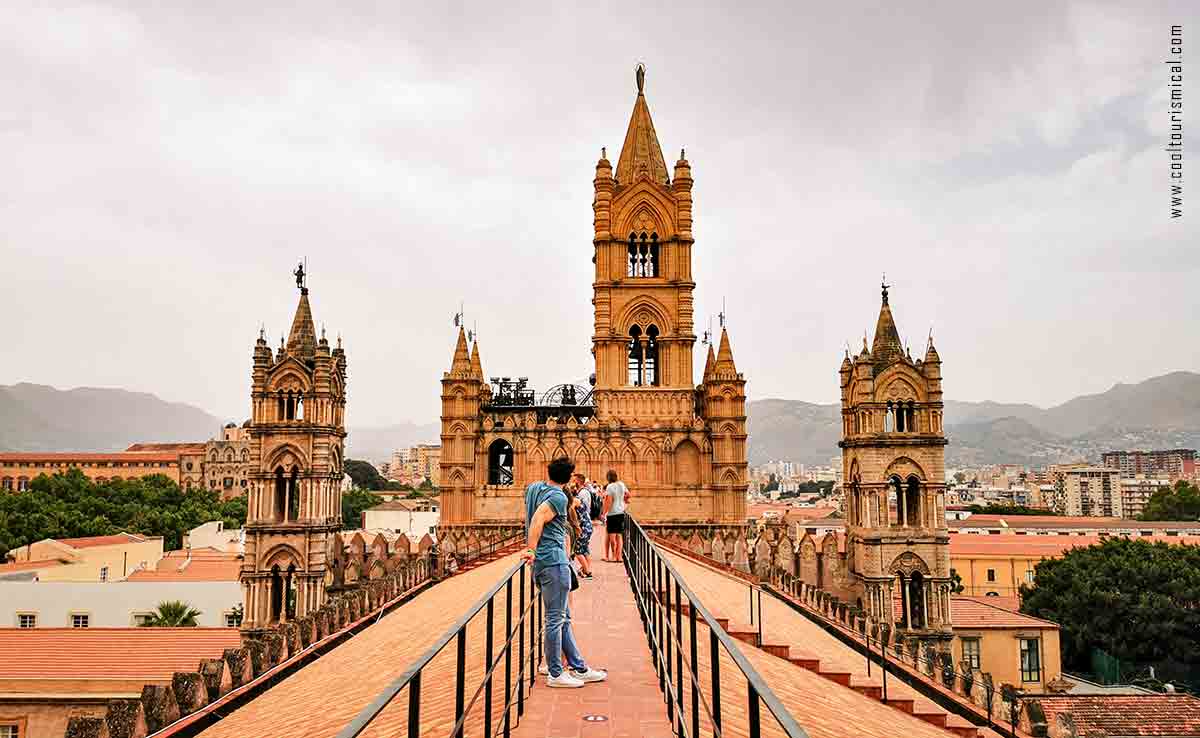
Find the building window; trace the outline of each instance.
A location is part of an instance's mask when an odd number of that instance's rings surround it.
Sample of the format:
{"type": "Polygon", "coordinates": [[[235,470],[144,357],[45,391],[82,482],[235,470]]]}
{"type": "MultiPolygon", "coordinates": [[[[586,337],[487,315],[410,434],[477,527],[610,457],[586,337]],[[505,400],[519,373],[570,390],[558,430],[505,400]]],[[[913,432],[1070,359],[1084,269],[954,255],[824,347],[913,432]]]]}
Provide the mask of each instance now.
{"type": "Polygon", "coordinates": [[[658,367],[658,345],[659,331],[656,325],[652,325],[647,328],[644,337],[640,326],[634,324],[629,333],[630,338],[627,364],[628,372],[628,384],[634,386],[658,386],[660,382],[658,367]]]}
{"type": "Polygon", "coordinates": [[[1034,583],[1035,577],[1035,572],[1032,570],[1027,570],[1025,573],[1025,578],[1026,582],[1031,584],[1034,583]]]}
{"type": "Polygon", "coordinates": [[[90,615],[88,614],[75,613],[71,615],[71,620],[72,628],[86,628],[90,627],[90,615]]]}
{"type": "Polygon", "coordinates": [[[100,568],[99,577],[101,582],[105,582],[108,581],[109,575],[109,567],[104,566],[100,568]]]}
{"type": "Polygon", "coordinates": [[[6,491],[11,491],[13,488],[13,479],[10,477],[4,477],[0,482],[0,488],[6,491]]]}
{"type": "Polygon", "coordinates": [[[20,738],[19,727],[17,724],[9,723],[0,724],[0,738],[20,738]]]}
{"type": "Polygon", "coordinates": [[[964,664],[969,668],[973,670],[978,670],[981,668],[980,663],[980,638],[962,638],[962,656],[964,664]]]}
{"type": "Polygon", "coordinates": [[[230,611],[224,613],[224,622],[226,627],[240,627],[241,623],[241,619],[238,617],[236,612],[230,611]]]}
{"type": "Polygon", "coordinates": [[[18,616],[17,624],[19,628],[37,628],[37,615],[34,613],[20,613],[18,616]]]}
{"type": "Polygon", "coordinates": [[[132,616],[132,624],[136,627],[146,627],[152,620],[155,614],[148,612],[135,612],[132,616]]]}
{"type": "Polygon", "coordinates": [[[996,580],[995,569],[988,569],[986,573],[987,581],[990,582],[995,582],[996,580]]]}
{"type": "Polygon", "coordinates": [[[1040,639],[1035,638],[1029,639],[1022,638],[1020,642],[1020,660],[1021,678],[1023,682],[1037,682],[1041,681],[1040,658],[1040,639]]]}
{"type": "Polygon", "coordinates": [[[657,277],[659,273],[659,246],[657,240],[657,234],[648,235],[644,233],[638,236],[631,232],[629,239],[627,266],[627,277],[639,278],[650,277],[657,277]]]}

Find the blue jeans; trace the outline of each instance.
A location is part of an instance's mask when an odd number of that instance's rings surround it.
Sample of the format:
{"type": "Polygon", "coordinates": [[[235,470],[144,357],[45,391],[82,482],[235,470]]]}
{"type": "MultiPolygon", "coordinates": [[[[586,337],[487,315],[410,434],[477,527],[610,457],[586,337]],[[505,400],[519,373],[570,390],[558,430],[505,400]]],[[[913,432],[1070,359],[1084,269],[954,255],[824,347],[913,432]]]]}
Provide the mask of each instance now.
{"type": "Polygon", "coordinates": [[[534,577],[539,586],[545,611],[544,638],[545,657],[550,675],[556,677],[562,673],[563,667],[561,658],[565,653],[569,666],[575,671],[586,671],[587,667],[579,651],[573,635],[567,599],[570,589],[571,577],[568,564],[553,564],[534,568],[534,577]]]}

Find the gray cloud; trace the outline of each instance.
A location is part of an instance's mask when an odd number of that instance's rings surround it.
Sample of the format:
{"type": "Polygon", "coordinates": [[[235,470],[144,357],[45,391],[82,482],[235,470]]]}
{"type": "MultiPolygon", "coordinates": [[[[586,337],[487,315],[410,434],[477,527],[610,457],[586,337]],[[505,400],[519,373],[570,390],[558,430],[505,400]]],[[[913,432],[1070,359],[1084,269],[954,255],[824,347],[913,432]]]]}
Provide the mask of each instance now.
{"type": "Polygon", "coordinates": [[[0,308],[7,330],[0,380],[139,388],[235,417],[246,414],[251,345],[261,322],[274,342],[289,324],[296,297],[289,273],[297,256],[309,257],[315,319],[345,337],[351,371],[351,425],[431,419],[454,341],[449,318],[464,299],[489,374],[528,374],[538,386],[582,378],[590,372],[591,181],[601,145],[618,152],[633,101],[632,65],[648,63],[647,98],[668,160],[686,145],[695,175],[697,315],[714,314],[726,298],[735,353],[752,395],[834,400],[840,352],[875,323],[878,277],[887,271],[900,330],[917,352],[932,324],[945,363],[947,393],[959,399],[1025,400],[1046,404],[1171,370],[1200,368],[1193,316],[1199,307],[1195,214],[1172,223],[1167,216],[1163,55],[1171,22],[1199,30],[1197,5],[1182,3],[863,4],[785,3],[683,9],[673,4],[511,4],[377,5],[348,12],[314,4],[15,5],[0,30],[0,154],[7,176],[0,190],[0,308]]]}

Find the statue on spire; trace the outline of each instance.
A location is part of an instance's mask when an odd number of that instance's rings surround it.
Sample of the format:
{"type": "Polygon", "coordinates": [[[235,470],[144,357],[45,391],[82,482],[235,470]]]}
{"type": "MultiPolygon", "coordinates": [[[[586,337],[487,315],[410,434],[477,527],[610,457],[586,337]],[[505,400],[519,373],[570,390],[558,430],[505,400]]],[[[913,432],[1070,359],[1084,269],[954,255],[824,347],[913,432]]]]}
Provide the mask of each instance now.
{"type": "Polygon", "coordinates": [[[644,63],[639,62],[636,67],[636,72],[635,72],[638,91],[639,95],[643,94],[646,67],[645,67],[644,63]]]}
{"type": "Polygon", "coordinates": [[[884,274],[881,284],[882,296],[882,304],[886,306],[888,303],[888,292],[889,286],[886,282],[886,274],[884,274]]]}
{"type": "Polygon", "coordinates": [[[292,273],[296,280],[297,287],[303,291],[306,287],[305,281],[306,279],[306,274],[303,260],[298,265],[297,269],[292,273]]]}

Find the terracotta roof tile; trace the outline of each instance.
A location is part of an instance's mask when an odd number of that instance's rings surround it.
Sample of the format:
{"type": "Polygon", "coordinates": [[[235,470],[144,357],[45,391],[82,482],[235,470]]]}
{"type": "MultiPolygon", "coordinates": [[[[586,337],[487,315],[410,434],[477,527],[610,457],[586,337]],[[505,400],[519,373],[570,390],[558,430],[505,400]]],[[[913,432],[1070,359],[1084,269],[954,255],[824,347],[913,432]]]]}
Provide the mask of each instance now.
{"type": "Polygon", "coordinates": [[[57,559],[44,559],[42,560],[13,562],[0,564],[0,574],[43,569],[61,565],[65,562],[57,559]]]}
{"type": "Polygon", "coordinates": [[[953,596],[951,600],[951,611],[952,621],[956,629],[1017,628],[1058,629],[1058,624],[997,606],[986,600],[994,598],[978,598],[953,596]]]}
{"type": "Polygon", "coordinates": [[[162,453],[119,452],[115,453],[25,453],[5,452],[0,454],[0,462],[48,462],[60,464],[68,464],[78,462],[174,462],[178,461],[178,454],[162,453]]]}
{"type": "Polygon", "coordinates": [[[1056,528],[1073,529],[1085,529],[1089,528],[1126,530],[1149,529],[1194,529],[1200,527],[1199,522],[1179,522],[1161,521],[1147,522],[1110,517],[1054,516],[1023,516],[988,514],[979,513],[961,520],[949,521],[948,526],[952,529],[987,528],[1007,527],[1017,529],[1023,528],[1034,529],[1056,528]]]}
{"type": "Polygon", "coordinates": [[[116,535],[56,539],[58,542],[74,548],[87,548],[118,545],[129,543],[138,543],[152,540],[152,538],[122,532],[116,535]]]}
{"type": "Polygon", "coordinates": [[[195,671],[201,658],[220,658],[224,649],[239,646],[240,636],[237,628],[0,628],[0,681],[20,679],[71,679],[94,680],[133,679],[157,682],[169,681],[175,671],[195,671]]]}
{"type": "MultiPolygon", "coordinates": [[[[955,557],[978,556],[1037,556],[1043,558],[1054,558],[1062,555],[1069,549],[1080,548],[1102,543],[1106,538],[1094,535],[1076,536],[1021,536],[1009,534],[996,535],[954,535],[950,537],[950,554],[955,557]]],[[[1142,536],[1132,540],[1196,545],[1200,544],[1200,537],[1182,536],[1142,536]]]]}
{"type": "Polygon", "coordinates": [[[135,443],[127,448],[125,452],[174,452],[182,454],[185,453],[201,453],[206,449],[206,444],[202,443],[135,443]]]}
{"type": "Polygon", "coordinates": [[[1185,694],[1151,694],[1147,695],[1088,695],[1041,697],[1037,698],[1046,716],[1048,726],[1054,726],[1059,715],[1069,715],[1074,721],[1078,735],[1092,735],[1164,737],[1200,736],[1200,699],[1185,694]]]}
{"type": "MultiPolygon", "coordinates": [[[[457,575],[434,586],[258,696],[200,734],[206,738],[274,738],[282,735],[297,738],[334,736],[446,630],[518,559],[513,555],[457,575]]],[[[422,676],[422,722],[425,735],[446,735],[453,717],[455,648],[451,643],[422,676]]],[[[402,692],[363,736],[401,735],[407,718],[407,692],[402,692]]],[[[469,625],[468,654],[468,685],[477,686],[482,679],[482,614],[469,625]]],[[[503,643],[503,598],[496,619],[496,644],[503,643]]],[[[467,730],[471,736],[482,730],[467,730]]]]}
{"type": "Polygon", "coordinates": [[[240,554],[223,552],[208,548],[200,549],[180,550],[168,552],[157,564],[154,569],[136,571],[127,577],[127,581],[238,581],[243,558],[240,554]]]}

